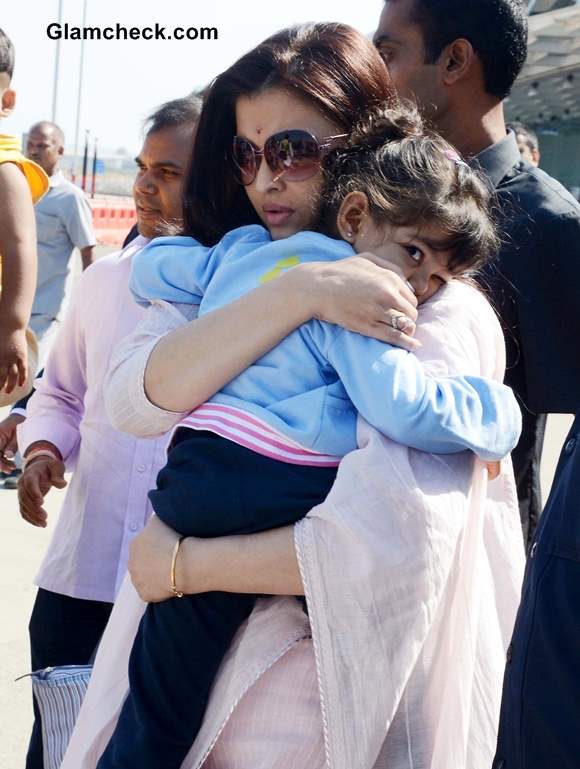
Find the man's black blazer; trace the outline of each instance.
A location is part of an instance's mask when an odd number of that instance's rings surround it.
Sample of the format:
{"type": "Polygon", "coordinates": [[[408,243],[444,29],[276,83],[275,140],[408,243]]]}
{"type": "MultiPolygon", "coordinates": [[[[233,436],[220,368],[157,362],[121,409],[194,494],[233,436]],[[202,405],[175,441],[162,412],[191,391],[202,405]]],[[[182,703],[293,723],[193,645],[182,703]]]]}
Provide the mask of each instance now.
{"type": "Polygon", "coordinates": [[[506,334],[507,360],[506,382],[517,391],[525,405],[534,413],[576,413],[580,400],[580,205],[561,184],[544,172],[521,160],[514,137],[511,132],[505,139],[480,153],[477,160],[496,188],[500,203],[504,242],[497,260],[484,270],[484,285],[489,287],[492,299],[502,318],[506,334]]]}

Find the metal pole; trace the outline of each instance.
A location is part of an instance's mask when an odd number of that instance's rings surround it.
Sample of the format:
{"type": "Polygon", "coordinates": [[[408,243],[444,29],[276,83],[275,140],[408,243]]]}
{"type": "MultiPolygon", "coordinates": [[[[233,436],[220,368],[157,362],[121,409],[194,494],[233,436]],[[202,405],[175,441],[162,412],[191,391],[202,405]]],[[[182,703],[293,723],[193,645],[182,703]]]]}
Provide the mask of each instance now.
{"type": "MultiPolygon", "coordinates": [[[[58,82],[60,59],[60,53],[61,43],[60,39],[56,41],[55,57],[53,93],[51,119],[52,123],[56,122],[58,88],[58,82]]],[[[63,0],[59,0],[58,9],[58,23],[62,25],[62,20],[63,0]]]]}
{"type": "Polygon", "coordinates": [[[88,165],[89,141],[90,131],[86,130],[85,143],[82,170],[82,182],[81,186],[84,193],[86,190],[87,173],[88,165]]]}
{"type": "Polygon", "coordinates": [[[96,183],[96,177],[97,165],[98,151],[97,147],[99,139],[95,138],[94,145],[94,151],[92,167],[91,193],[90,198],[94,199],[95,195],[96,183]]]}
{"type": "MultiPolygon", "coordinates": [[[[76,124],[73,156],[72,181],[75,182],[76,176],[77,155],[80,129],[81,108],[83,80],[84,60],[85,41],[84,38],[81,42],[80,63],[78,87],[76,124]]],[[[84,0],[83,11],[82,27],[86,27],[87,8],[88,0],[84,0]]]]}

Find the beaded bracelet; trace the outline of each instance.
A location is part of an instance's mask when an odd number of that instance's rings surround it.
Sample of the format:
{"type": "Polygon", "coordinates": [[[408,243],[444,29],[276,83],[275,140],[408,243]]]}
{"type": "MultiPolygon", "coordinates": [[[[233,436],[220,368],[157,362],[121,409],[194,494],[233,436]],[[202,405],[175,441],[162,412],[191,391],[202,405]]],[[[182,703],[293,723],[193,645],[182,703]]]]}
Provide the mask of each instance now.
{"type": "Polygon", "coordinates": [[[41,448],[33,449],[29,454],[24,457],[23,470],[26,470],[28,466],[32,460],[38,457],[47,457],[56,461],[60,461],[60,459],[55,452],[49,449],[41,448]]]}

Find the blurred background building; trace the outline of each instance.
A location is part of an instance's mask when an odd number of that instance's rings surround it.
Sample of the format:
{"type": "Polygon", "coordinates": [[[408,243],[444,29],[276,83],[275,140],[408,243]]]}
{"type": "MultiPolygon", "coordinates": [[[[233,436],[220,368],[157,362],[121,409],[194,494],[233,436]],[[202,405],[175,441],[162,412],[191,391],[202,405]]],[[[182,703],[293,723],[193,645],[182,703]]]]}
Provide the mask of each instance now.
{"type": "Polygon", "coordinates": [[[532,0],[529,4],[529,51],[526,65],[505,105],[508,120],[521,122],[533,128],[538,133],[541,153],[541,167],[560,181],[580,199],[580,0],[532,0]]]}

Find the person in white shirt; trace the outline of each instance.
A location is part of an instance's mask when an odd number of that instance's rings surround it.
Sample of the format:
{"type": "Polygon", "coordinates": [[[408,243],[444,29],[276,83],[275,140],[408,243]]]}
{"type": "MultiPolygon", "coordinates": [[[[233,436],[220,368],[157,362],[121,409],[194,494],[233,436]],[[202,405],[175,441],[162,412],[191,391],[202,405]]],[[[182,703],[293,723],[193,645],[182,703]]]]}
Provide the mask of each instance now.
{"type": "Polygon", "coordinates": [[[44,362],[62,315],[72,254],[76,247],[80,250],[83,270],[92,264],[94,248],[96,242],[92,226],[92,213],[89,203],[82,190],[66,179],[58,166],[64,151],[64,134],[59,126],[45,120],[32,126],[29,130],[26,147],[26,156],[42,167],[49,177],[49,190],[35,209],[38,245],[38,277],[30,324],[39,342],[41,367],[44,362]]]}

